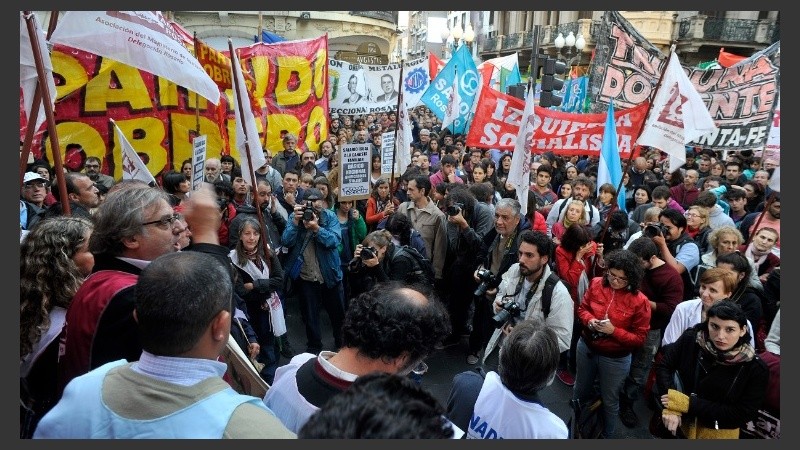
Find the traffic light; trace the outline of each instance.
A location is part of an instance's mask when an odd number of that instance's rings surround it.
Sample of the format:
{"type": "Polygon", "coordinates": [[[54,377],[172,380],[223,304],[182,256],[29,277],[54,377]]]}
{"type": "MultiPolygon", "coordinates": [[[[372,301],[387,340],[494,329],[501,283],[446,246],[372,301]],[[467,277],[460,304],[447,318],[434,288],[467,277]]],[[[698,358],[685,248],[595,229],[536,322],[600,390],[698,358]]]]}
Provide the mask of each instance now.
{"type": "Polygon", "coordinates": [[[541,91],[539,105],[543,107],[560,106],[562,102],[562,96],[555,94],[563,88],[564,80],[556,76],[563,75],[566,71],[567,67],[565,63],[549,56],[544,63],[542,81],[542,89],[541,91]]]}
{"type": "Polygon", "coordinates": [[[507,94],[523,100],[525,99],[525,90],[527,85],[524,83],[518,83],[520,84],[509,85],[507,88],[507,94]]]}

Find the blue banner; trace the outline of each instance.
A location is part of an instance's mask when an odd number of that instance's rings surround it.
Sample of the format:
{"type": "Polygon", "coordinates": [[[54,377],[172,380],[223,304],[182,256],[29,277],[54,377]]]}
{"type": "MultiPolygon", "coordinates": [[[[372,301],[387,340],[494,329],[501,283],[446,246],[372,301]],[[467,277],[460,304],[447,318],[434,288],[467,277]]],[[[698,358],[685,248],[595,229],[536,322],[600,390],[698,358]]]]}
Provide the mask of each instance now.
{"type": "Polygon", "coordinates": [[[459,117],[454,122],[453,126],[454,134],[467,134],[467,120],[479,86],[479,78],[477,68],[468,49],[465,45],[461,45],[452,57],[437,75],[420,99],[440,120],[444,119],[450,93],[456,74],[459,78],[459,94],[460,98],[459,117]]]}
{"type": "Polygon", "coordinates": [[[580,77],[566,80],[563,89],[563,100],[562,105],[558,108],[560,111],[574,113],[583,113],[587,112],[586,104],[587,98],[588,80],[588,76],[582,76],[580,77]]]}

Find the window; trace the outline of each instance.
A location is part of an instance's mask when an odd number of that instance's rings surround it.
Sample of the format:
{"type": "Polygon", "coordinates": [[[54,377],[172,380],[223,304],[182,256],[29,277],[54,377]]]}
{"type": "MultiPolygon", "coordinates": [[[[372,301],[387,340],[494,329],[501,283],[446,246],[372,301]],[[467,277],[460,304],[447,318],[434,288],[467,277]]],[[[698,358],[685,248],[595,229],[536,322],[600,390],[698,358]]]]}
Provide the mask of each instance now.
{"type": "Polygon", "coordinates": [[[495,25],[494,24],[494,11],[490,11],[489,13],[489,17],[488,22],[489,26],[495,25]]]}

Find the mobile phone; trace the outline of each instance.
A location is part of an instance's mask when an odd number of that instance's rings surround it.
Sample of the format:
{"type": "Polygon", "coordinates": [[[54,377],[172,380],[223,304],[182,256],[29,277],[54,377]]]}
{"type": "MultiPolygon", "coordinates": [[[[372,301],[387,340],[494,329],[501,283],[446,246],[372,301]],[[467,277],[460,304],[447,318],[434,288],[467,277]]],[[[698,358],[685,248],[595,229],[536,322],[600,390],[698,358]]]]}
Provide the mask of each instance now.
{"type": "Polygon", "coordinates": [[[609,323],[610,321],[610,319],[601,319],[603,320],[599,320],[598,323],[602,324],[609,323]]]}

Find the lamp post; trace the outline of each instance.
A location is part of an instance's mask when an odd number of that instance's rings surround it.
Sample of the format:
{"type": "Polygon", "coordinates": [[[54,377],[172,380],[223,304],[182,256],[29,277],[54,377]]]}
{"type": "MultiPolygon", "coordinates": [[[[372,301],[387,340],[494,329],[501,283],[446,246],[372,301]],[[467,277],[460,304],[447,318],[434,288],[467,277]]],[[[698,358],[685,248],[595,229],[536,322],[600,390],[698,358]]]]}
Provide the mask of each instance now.
{"type": "Polygon", "coordinates": [[[585,47],[586,43],[582,33],[578,33],[577,39],[571,30],[566,38],[560,32],[554,41],[554,44],[558,51],[558,52],[563,54],[563,50],[566,46],[566,62],[568,66],[572,67],[576,61],[579,62],[582,55],[582,52],[585,47]],[[576,53],[574,58],[572,57],[573,53],[576,53]],[[577,49],[577,53],[573,51],[577,49]]]}
{"type": "Polygon", "coordinates": [[[443,46],[443,57],[446,57],[445,49],[448,43],[451,47],[451,54],[456,51],[460,43],[466,43],[469,47],[471,53],[471,44],[475,38],[475,33],[470,23],[466,23],[466,29],[464,29],[460,26],[456,26],[451,29],[444,29],[441,34],[443,46]]]}

